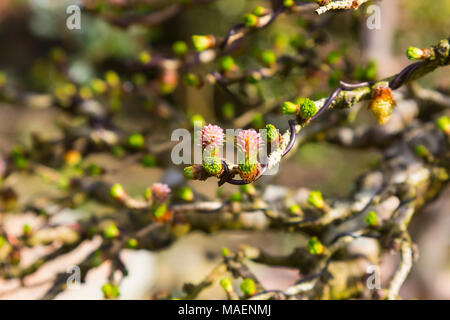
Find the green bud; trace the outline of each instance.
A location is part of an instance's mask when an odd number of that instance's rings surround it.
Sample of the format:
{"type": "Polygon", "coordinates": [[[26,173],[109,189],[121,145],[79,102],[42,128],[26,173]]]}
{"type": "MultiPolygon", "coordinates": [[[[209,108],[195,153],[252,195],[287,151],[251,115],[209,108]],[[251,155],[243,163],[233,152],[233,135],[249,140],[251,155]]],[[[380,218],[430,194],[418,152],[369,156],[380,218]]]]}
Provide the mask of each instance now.
{"type": "Polygon", "coordinates": [[[288,208],[289,214],[294,215],[301,215],[302,213],[301,207],[297,204],[294,204],[292,205],[288,208]]]}
{"type": "Polygon", "coordinates": [[[212,47],[214,43],[212,36],[204,35],[193,35],[192,37],[192,41],[195,49],[199,52],[203,51],[212,47]]]}
{"type": "Polygon", "coordinates": [[[147,51],[144,51],[139,54],[139,59],[138,57],[139,61],[143,64],[146,64],[150,63],[152,56],[151,58],[151,54],[147,51]]]}
{"type": "Polygon", "coordinates": [[[254,280],[250,278],[245,278],[242,282],[240,286],[240,288],[244,295],[248,297],[254,295],[256,291],[256,286],[254,280]]]}
{"type": "Polygon", "coordinates": [[[102,172],[102,168],[99,166],[95,164],[92,163],[88,165],[86,169],[87,173],[92,176],[97,176],[101,174],[102,172]]]}
{"type": "Polygon", "coordinates": [[[167,212],[167,208],[165,203],[162,204],[153,208],[152,211],[153,216],[158,219],[158,218],[162,218],[165,214],[167,212]]]}
{"type": "Polygon", "coordinates": [[[412,46],[408,48],[406,54],[408,59],[411,60],[415,60],[422,59],[423,55],[424,55],[424,51],[422,49],[414,47],[412,47],[412,46]]]}
{"type": "Polygon", "coordinates": [[[128,138],[128,145],[133,148],[138,149],[142,148],[145,144],[145,138],[139,133],[132,133],[128,138]]]}
{"type": "Polygon", "coordinates": [[[264,125],[264,117],[262,113],[256,112],[254,115],[251,123],[253,128],[258,129],[262,128],[264,125]]]}
{"type": "Polygon", "coordinates": [[[148,154],[146,156],[145,154],[141,160],[141,164],[145,167],[147,167],[147,168],[156,166],[157,162],[156,157],[154,155],[148,154]]]}
{"type": "Polygon", "coordinates": [[[311,118],[317,113],[317,109],[315,105],[314,101],[311,100],[307,98],[300,98],[298,102],[300,107],[300,110],[299,114],[302,119],[306,120],[311,118]]]}
{"type": "Polygon", "coordinates": [[[230,201],[233,202],[241,202],[242,200],[242,194],[240,192],[237,192],[233,193],[230,197],[230,201]]]}
{"type": "Polygon", "coordinates": [[[368,226],[372,227],[376,227],[378,224],[378,219],[377,215],[374,211],[370,211],[366,216],[365,218],[365,222],[368,226]]]}
{"type": "Polygon", "coordinates": [[[120,233],[119,229],[118,228],[115,223],[111,222],[105,228],[103,232],[104,237],[108,239],[112,239],[118,237],[120,233]]]}
{"type": "Polygon", "coordinates": [[[267,138],[268,142],[275,141],[277,141],[279,138],[279,133],[275,126],[271,124],[267,124],[265,128],[267,134],[267,138]]]}
{"type": "Polygon", "coordinates": [[[437,128],[443,131],[447,134],[450,134],[450,117],[444,115],[438,118],[435,123],[437,128]]]}
{"type": "Polygon", "coordinates": [[[220,59],[220,67],[222,71],[227,72],[232,70],[235,64],[233,57],[229,56],[225,56],[220,59]]]}
{"type": "Polygon", "coordinates": [[[327,58],[327,62],[332,65],[333,65],[339,62],[340,58],[341,58],[341,54],[337,51],[332,51],[328,54],[327,58]]]}
{"type": "Polygon", "coordinates": [[[270,50],[264,50],[261,54],[261,59],[265,66],[269,67],[273,66],[276,62],[276,56],[274,52],[270,50]]]}
{"type": "Polygon", "coordinates": [[[118,199],[122,199],[126,194],[126,193],[122,185],[118,183],[117,183],[113,185],[110,190],[110,194],[113,198],[118,199]]]}
{"type": "Polygon", "coordinates": [[[235,114],[235,109],[234,104],[230,103],[232,102],[226,102],[222,107],[222,113],[225,119],[230,119],[234,118],[235,114]]]}
{"type": "Polygon", "coordinates": [[[138,245],[138,240],[135,238],[130,238],[127,242],[126,246],[133,249],[137,247],[138,245]]]}
{"type": "Polygon", "coordinates": [[[5,237],[1,235],[0,236],[0,250],[6,242],[7,242],[5,237]]]}
{"type": "Polygon", "coordinates": [[[212,156],[205,156],[203,160],[203,166],[205,170],[209,175],[213,176],[219,174],[222,170],[223,165],[222,164],[221,160],[219,158],[212,156]]]}
{"type": "Polygon", "coordinates": [[[3,87],[6,82],[6,74],[4,72],[0,72],[0,88],[3,87]]]}
{"type": "Polygon", "coordinates": [[[23,233],[25,236],[29,236],[32,232],[32,229],[30,225],[26,224],[24,225],[23,226],[23,233]]]}
{"type": "Polygon", "coordinates": [[[205,119],[199,114],[195,114],[191,117],[190,121],[193,128],[194,126],[194,125],[196,122],[198,126],[203,127],[203,126],[205,123],[205,119]]]}
{"type": "Polygon", "coordinates": [[[184,77],[184,81],[186,85],[194,87],[198,87],[200,84],[200,80],[198,76],[196,74],[192,73],[187,73],[184,77]]]}
{"type": "Polygon", "coordinates": [[[320,241],[316,236],[314,236],[308,240],[307,247],[308,252],[313,255],[320,255],[324,253],[325,249],[325,248],[320,241]]]}
{"type": "Polygon", "coordinates": [[[225,277],[221,279],[220,282],[221,287],[227,292],[229,292],[233,290],[232,284],[230,278],[226,277],[225,277]]]}
{"type": "Polygon", "coordinates": [[[321,209],[324,207],[325,203],[323,199],[322,194],[320,191],[310,191],[307,201],[308,203],[316,208],[321,209]]]}
{"type": "Polygon", "coordinates": [[[173,52],[177,55],[178,55],[182,56],[186,54],[188,50],[188,46],[187,46],[186,42],[182,41],[175,41],[177,42],[173,43],[172,48],[173,52]]]}
{"type": "Polygon", "coordinates": [[[228,257],[230,253],[228,248],[227,247],[223,247],[225,248],[222,248],[221,253],[223,257],[228,257]]]}
{"type": "Polygon", "coordinates": [[[294,4],[294,0],[284,0],[283,3],[284,7],[292,7],[294,4]]]}
{"type": "Polygon", "coordinates": [[[117,87],[120,83],[120,78],[118,74],[114,71],[110,70],[105,73],[105,79],[108,84],[112,87],[117,87]]]}
{"type": "Polygon", "coordinates": [[[417,145],[414,150],[415,154],[420,157],[427,157],[429,155],[429,151],[428,150],[424,145],[420,144],[421,145],[417,145]]]}
{"type": "Polygon", "coordinates": [[[256,16],[259,17],[265,15],[268,11],[267,9],[261,6],[257,6],[253,11],[252,13],[256,16]]]}
{"type": "Polygon", "coordinates": [[[257,25],[258,21],[258,17],[256,15],[249,13],[250,14],[245,14],[243,18],[244,22],[244,24],[248,27],[253,27],[257,25]]]}
{"type": "Polygon", "coordinates": [[[255,195],[256,193],[256,189],[253,184],[247,184],[245,185],[241,185],[239,188],[242,193],[250,195],[255,195]]]}
{"type": "Polygon", "coordinates": [[[184,201],[191,202],[194,198],[194,194],[191,188],[187,187],[188,186],[183,186],[178,190],[178,194],[177,192],[179,198],[184,201]]]}
{"type": "Polygon", "coordinates": [[[191,166],[187,167],[185,167],[184,170],[184,175],[185,179],[189,180],[193,180],[195,177],[194,168],[191,166]]]}
{"type": "Polygon", "coordinates": [[[103,294],[105,299],[111,299],[118,298],[120,295],[119,289],[117,285],[114,285],[110,283],[106,283],[108,284],[103,285],[101,289],[102,289],[103,294]]]}
{"type": "Polygon", "coordinates": [[[255,84],[259,82],[262,78],[261,74],[259,72],[255,71],[253,72],[251,72],[247,77],[247,82],[251,84],[255,84]]]}
{"type": "Polygon", "coordinates": [[[296,115],[299,110],[299,106],[291,102],[287,101],[282,104],[282,112],[285,114],[294,115],[295,113],[296,115]]]}

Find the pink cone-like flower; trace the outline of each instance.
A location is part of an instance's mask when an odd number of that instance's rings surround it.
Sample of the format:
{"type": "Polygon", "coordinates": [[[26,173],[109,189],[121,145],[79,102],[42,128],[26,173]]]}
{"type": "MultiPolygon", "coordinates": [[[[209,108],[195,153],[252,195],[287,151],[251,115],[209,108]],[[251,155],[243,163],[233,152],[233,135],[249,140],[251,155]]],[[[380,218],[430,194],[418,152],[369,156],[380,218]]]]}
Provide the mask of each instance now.
{"type": "Polygon", "coordinates": [[[252,129],[244,130],[240,132],[237,138],[237,143],[238,149],[243,157],[244,157],[243,161],[247,164],[252,163],[250,164],[254,164],[258,161],[256,161],[261,142],[261,137],[259,133],[252,129]]]}
{"type": "Polygon", "coordinates": [[[153,183],[151,191],[152,191],[152,195],[155,200],[159,202],[163,202],[167,200],[171,191],[167,184],[157,183],[153,183]]]}
{"type": "Polygon", "coordinates": [[[210,145],[213,149],[222,145],[224,140],[224,134],[223,129],[216,125],[212,125],[210,124],[203,127],[201,133],[201,138],[202,148],[205,148],[210,145]]]}

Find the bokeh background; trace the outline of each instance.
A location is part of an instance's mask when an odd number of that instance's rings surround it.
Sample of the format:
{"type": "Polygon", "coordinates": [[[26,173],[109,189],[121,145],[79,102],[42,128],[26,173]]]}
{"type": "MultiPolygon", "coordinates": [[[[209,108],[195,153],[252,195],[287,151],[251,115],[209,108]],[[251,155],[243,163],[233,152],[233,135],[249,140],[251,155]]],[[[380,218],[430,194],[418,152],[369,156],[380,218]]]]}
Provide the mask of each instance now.
{"type": "MultiPolygon", "coordinates": [[[[170,53],[173,41],[184,40],[189,44],[192,33],[222,35],[246,13],[258,5],[267,5],[267,1],[245,0],[220,0],[190,8],[160,24],[151,27],[135,25],[124,28],[115,26],[96,15],[82,12],[81,30],[67,30],[66,25],[66,8],[75,1],[57,0],[0,0],[0,70],[10,82],[27,92],[44,93],[53,92],[69,78],[80,86],[87,85],[94,78],[101,78],[109,69],[118,70],[119,75],[132,79],[141,76],[126,69],[123,62],[135,60],[143,50],[170,53]],[[54,65],[54,59],[65,59],[67,66],[64,76],[54,65]]],[[[311,82],[304,70],[294,70],[287,76],[262,82],[253,89],[267,100],[299,94],[317,98],[328,94],[337,79],[381,78],[395,73],[409,63],[404,54],[408,46],[426,47],[450,35],[450,2],[446,0],[384,0],[374,2],[381,10],[381,30],[370,30],[365,26],[369,16],[364,5],[359,11],[332,13],[319,18],[323,25],[310,32],[304,27],[317,19],[314,15],[297,15],[283,16],[267,29],[250,36],[233,56],[242,69],[257,67],[259,50],[281,47],[286,52],[295,52],[288,47],[293,40],[308,39],[312,34],[323,43],[319,53],[325,58],[331,51],[341,54],[351,66],[344,72],[337,66],[331,66],[331,77],[319,74],[311,82]]],[[[287,253],[306,240],[300,235],[264,232],[253,234],[235,231],[210,234],[192,233],[161,252],[125,251],[123,257],[130,270],[130,276],[121,284],[121,298],[149,298],[160,292],[180,292],[183,283],[200,281],[220,259],[220,250],[224,245],[233,250],[244,244],[263,246],[272,252],[287,253]]],[[[327,197],[345,196],[351,192],[355,178],[370,169],[380,158],[377,150],[346,150],[321,142],[313,142],[305,145],[281,165],[278,175],[266,178],[263,182],[290,188],[305,187],[322,190],[327,197]]],[[[450,190],[446,190],[435,202],[425,208],[411,223],[412,238],[420,248],[421,256],[401,291],[403,298],[436,299],[450,299],[450,190]]],[[[31,133],[37,132],[44,137],[57,137],[62,135],[58,122],[64,121],[64,111],[42,106],[39,101],[29,106],[1,102],[0,107],[0,153],[7,154],[17,143],[28,144],[31,133]]],[[[146,96],[120,102],[115,121],[130,132],[148,130],[152,135],[152,143],[169,142],[171,130],[181,126],[172,116],[171,110],[146,96]]],[[[105,154],[89,160],[111,168],[120,168],[117,173],[107,175],[104,180],[122,183],[132,195],[156,181],[175,182],[182,178],[182,168],[168,162],[148,168],[132,163],[123,163],[120,158],[105,154]]],[[[210,85],[199,89],[179,86],[169,100],[183,115],[183,121],[198,113],[211,123],[221,123],[231,128],[234,123],[225,118],[222,108],[229,100],[224,93],[210,85]]],[[[55,274],[75,264],[99,243],[95,239],[86,243],[74,252],[45,265],[20,288],[17,280],[0,280],[0,299],[36,299],[45,292],[55,274]]],[[[8,181],[19,194],[18,201],[22,203],[51,194],[58,194],[61,189],[39,178],[21,172],[8,181]]],[[[104,264],[90,272],[87,284],[60,294],[57,298],[95,299],[103,297],[100,288],[107,276],[108,265],[104,264]]],[[[297,271],[284,268],[270,268],[252,263],[252,268],[268,288],[284,288],[299,278],[297,271]]],[[[92,201],[75,208],[66,208],[57,214],[58,221],[69,221],[90,215],[100,215],[109,210],[92,201]]],[[[2,212],[0,222],[10,232],[20,232],[23,224],[33,224],[34,216],[25,212],[2,212]]],[[[450,91],[450,70],[443,68],[420,80],[423,86],[450,91]]],[[[188,183],[196,192],[213,198],[217,190],[216,181],[188,183]]],[[[175,0],[148,0],[138,7],[141,12],[149,12],[166,6],[175,0]]],[[[396,259],[388,255],[383,258],[382,279],[387,280],[395,267],[396,259]]],[[[208,299],[225,297],[219,286],[212,286],[199,297],[208,299]]],[[[21,263],[25,264],[44,252],[45,248],[29,249],[21,263]]],[[[273,111],[264,116],[274,124],[280,123],[280,112],[273,111]]],[[[214,70],[218,65],[211,63],[197,67],[197,72],[204,73],[214,70]]],[[[262,115],[255,113],[248,126],[259,127],[262,115]]],[[[109,0],[109,5],[121,7],[127,0],[109,0]]],[[[235,108],[235,117],[249,110],[235,108]]],[[[234,186],[226,186],[224,192],[235,192],[234,186]]]]}

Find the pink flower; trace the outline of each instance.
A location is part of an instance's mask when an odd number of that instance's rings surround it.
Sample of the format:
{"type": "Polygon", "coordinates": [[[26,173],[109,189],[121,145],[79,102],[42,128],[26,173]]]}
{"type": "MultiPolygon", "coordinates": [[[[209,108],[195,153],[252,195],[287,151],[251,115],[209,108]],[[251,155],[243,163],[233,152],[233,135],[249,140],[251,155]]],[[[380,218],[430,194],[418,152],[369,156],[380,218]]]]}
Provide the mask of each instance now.
{"type": "Polygon", "coordinates": [[[167,184],[157,183],[153,183],[151,191],[152,191],[152,195],[155,200],[159,202],[163,202],[167,200],[171,191],[167,184]]]}
{"type": "Polygon", "coordinates": [[[254,163],[256,162],[256,160],[260,146],[261,142],[261,137],[259,133],[252,129],[244,130],[240,132],[237,138],[237,143],[238,149],[242,154],[245,158],[245,162],[247,163],[250,161],[254,163]]]}
{"type": "Polygon", "coordinates": [[[224,140],[224,134],[223,129],[216,125],[212,125],[210,124],[203,127],[201,133],[201,138],[202,148],[204,148],[208,146],[210,146],[214,148],[218,147],[222,145],[224,140]]]}

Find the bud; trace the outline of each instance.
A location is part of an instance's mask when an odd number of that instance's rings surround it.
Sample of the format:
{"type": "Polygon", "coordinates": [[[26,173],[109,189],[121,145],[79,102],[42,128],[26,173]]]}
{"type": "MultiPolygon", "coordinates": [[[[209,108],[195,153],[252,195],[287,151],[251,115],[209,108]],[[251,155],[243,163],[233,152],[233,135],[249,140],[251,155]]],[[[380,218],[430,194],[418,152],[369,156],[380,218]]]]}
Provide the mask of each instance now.
{"type": "Polygon", "coordinates": [[[167,184],[159,183],[154,183],[152,186],[151,190],[153,199],[159,202],[164,202],[168,200],[171,190],[167,184]]]}
{"type": "Polygon", "coordinates": [[[287,101],[282,104],[282,111],[284,114],[293,115],[298,113],[299,111],[299,106],[291,102],[287,101]]]}
{"type": "Polygon", "coordinates": [[[182,41],[176,41],[172,46],[172,48],[173,52],[177,55],[182,56],[186,54],[188,50],[188,46],[187,46],[186,42],[182,41]]]}
{"type": "Polygon", "coordinates": [[[320,255],[324,253],[325,252],[325,248],[320,241],[316,236],[314,236],[308,240],[307,247],[308,252],[313,255],[320,255]]]}
{"type": "Polygon", "coordinates": [[[377,215],[374,211],[370,211],[366,216],[365,218],[365,222],[368,226],[372,227],[376,227],[378,224],[378,219],[377,215]]]}
{"type": "Polygon", "coordinates": [[[245,185],[241,185],[239,188],[242,193],[247,194],[252,196],[256,195],[256,188],[251,184],[247,184],[245,185]]]}
{"type": "Polygon", "coordinates": [[[332,51],[328,54],[327,59],[326,59],[329,64],[333,65],[338,63],[341,57],[341,54],[337,51],[332,51]]]}
{"type": "Polygon", "coordinates": [[[292,215],[301,215],[303,213],[300,206],[298,204],[294,204],[292,205],[288,208],[288,211],[291,216],[292,215]]]}
{"type": "Polygon", "coordinates": [[[314,101],[304,97],[299,97],[296,102],[298,103],[299,107],[299,115],[303,120],[307,120],[311,118],[317,113],[317,109],[315,105],[314,101]]]}
{"type": "Polygon", "coordinates": [[[201,83],[201,82],[199,78],[196,74],[192,73],[187,73],[184,77],[184,81],[186,85],[194,87],[200,87],[201,83]]]}
{"type": "Polygon", "coordinates": [[[120,295],[120,294],[118,286],[110,283],[108,283],[104,285],[101,287],[105,299],[114,299],[119,297],[120,295]]]}
{"type": "Polygon", "coordinates": [[[419,48],[413,47],[412,46],[408,48],[406,54],[408,59],[410,60],[414,60],[423,59],[425,54],[424,50],[419,48]]]}
{"type": "Polygon", "coordinates": [[[5,73],[0,71],[0,88],[1,88],[5,85],[6,81],[7,77],[6,79],[6,75],[5,73]]]}
{"type": "Polygon", "coordinates": [[[270,124],[269,124],[264,128],[266,129],[267,137],[267,141],[270,142],[275,142],[280,140],[280,135],[278,131],[274,125],[270,124]]]}
{"type": "Polygon", "coordinates": [[[242,282],[240,286],[241,290],[245,296],[249,297],[250,296],[254,295],[256,291],[256,286],[254,280],[250,278],[245,278],[242,282]]]}
{"type": "Polygon", "coordinates": [[[250,72],[250,73],[247,77],[247,82],[251,84],[255,84],[259,82],[262,78],[261,74],[257,71],[252,71],[254,72],[250,72]]]}
{"type": "Polygon", "coordinates": [[[140,53],[138,58],[139,60],[142,64],[146,64],[150,63],[151,59],[151,55],[148,51],[144,51],[140,53]]]}
{"type": "Polygon", "coordinates": [[[138,245],[138,240],[135,238],[130,238],[127,242],[126,246],[129,248],[135,249],[138,245]]]}
{"type": "Polygon", "coordinates": [[[227,56],[222,57],[220,60],[220,69],[224,72],[228,72],[232,70],[235,66],[235,64],[234,60],[232,56],[227,55],[227,56]]]}
{"type": "Polygon", "coordinates": [[[260,129],[260,128],[264,127],[264,117],[262,113],[258,112],[256,112],[253,116],[252,122],[251,123],[252,127],[256,129],[260,129]]]}
{"type": "Polygon", "coordinates": [[[222,248],[221,253],[223,257],[228,257],[230,253],[228,248],[227,247],[223,247],[225,248],[222,248]]]}
{"type": "Polygon", "coordinates": [[[189,180],[203,180],[207,178],[209,176],[208,175],[202,165],[194,165],[193,166],[185,167],[184,170],[184,177],[189,180]]]}
{"type": "Polygon", "coordinates": [[[82,159],[80,152],[76,150],[71,150],[67,152],[66,152],[64,156],[65,163],[70,166],[74,166],[80,163],[82,159]]]}
{"type": "Polygon", "coordinates": [[[126,193],[124,189],[121,184],[117,183],[113,185],[110,190],[110,194],[113,198],[118,199],[123,199],[126,195],[126,193]]]}
{"type": "Polygon", "coordinates": [[[255,15],[251,13],[247,13],[249,14],[245,14],[243,18],[244,24],[248,27],[255,27],[258,23],[258,17],[255,15]]]}
{"type": "Polygon", "coordinates": [[[31,235],[32,231],[32,229],[30,225],[26,224],[24,225],[23,226],[23,235],[27,237],[31,235]]]}
{"type": "Polygon", "coordinates": [[[222,114],[224,118],[228,120],[234,118],[235,114],[235,109],[234,105],[230,102],[226,102],[222,107],[222,114]]]}
{"type": "Polygon", "coordinates": [[[264,50],[261,54],[261,60],[266,67],[272,67],[276,62],[276,56],[274,52],[270,50],[264,50]]]}
{"type": "Polygon", "coordinates": [[[325,205],[325,203],[323,199],[322,194],[320,191],[310,191],[307,201],[308,203],[318,209],[323,209],[323,208],[325,205]]]}
{"type": "Polygon", "coordinates": [[[414,151],[417,156],[424,158],[428,157],[430,155],[428,150],[424,145],[420,144],[415,147],[414,151]]]}
{"type": "Polygon", "coordinates": [[[105,228],[103,232],[104,237],[108,239],[112,239],[118,237],[120,233],[119,229],[118,228],[114,222],[110,222],[105,228]]]}
{"type": "Polygon", "coordinates": [[[144,155],[141,160],[141,163],[144,167],[148,168],[156,166],[157,162],[156,157],[154,155],[148,154],[146,155],[144,155]]]}
{"type": "Polygon", "coordinates": [[[372,99],[369,105],[369,108],[379,124],[385,124],[389,119],[393,111],[395,104],[393,100],[392,93],[391,89],[389,88],[387,84],[382,84],[374,88],[372,94],[372,99]]]}
{"type": "Polygon", "coordinates": [[[437,128],[445,132],[445,133],[450,135],[450,117],[444,115],[438,118],[435,123],[437,128]]]}
{"type": "Polygon", "coordinates": [[[191,116],[190,121],[192,128],[197,123],[200,125],[198,126],[203,126],[205,122],[205,119],[199,114],[193,114],[195,115],[191,116]]]}
{"type": "Polygon", "coordinates": [[[194,193],[193,193],[192,189],[186,186],[182,186],[178,191],[177,194],[180,199],[184,201],[189,202],[193,201],[194,197],[194,193]]]}
{"type": "Polygon", "coordinates": [[[221,279],[220,282],[221,287],[227,292],[229,292],[233,291],[232,283],[231,282],[230,278],[226,277],[225,277],[221,279]]]}
{"type": "Polygon", "coordinates": [[[253,182],[260,173],[260,166],[257,160],[259,150],[261,141],[261,137],[259,133],[252,129],[248,130],[244,130],[240,132],[237,138],[238,154],[238,158],[239,162],[238,169],[240,175],[243,180],[247,182],[253,182]]]}
{"type": "Polygon", "coordinates": [[[257,6],[253,11],[252,13],[256,16],[259,17],[263,16],[269,13],[269,10],[261,6],[257,6]]]}
{"type": "Polygon", "coordinates": [[[119,86],[120,82],[120,78],[118,74],[114,71],[110,70],[105,73],[105,79],[109,86],[114,87],[115,87],[119,86]]]}
{"type": "Polygon", "coordinates": [[[241,202],[242,200],[242,194],[240,192],[237,192],[233,193],[230,197],[230,202],[241,202]]]}
{"type": "Polygon", "coordinates": [[[132,133],[128,138],[128,145],[133,148],[137,149],[141,149],[145,144],[145,138],[139,133],[132,133]]]}
{"type": "Polygon", "coordinates": [[[162,204],[158,206],[154,206],[152,209],[152,213],[153,217],[157,219],[161,219],[165,216],[167,211],[167,207],[165,203],[162,204]]]}
{"type": "Polygon", "coordinates": [[[103,80],[99,79],[92,79],[90,82],[90,86],[95,93],[98,94],[102,94],[107,91],[107,86],[105,82],[103,80]]]}
{"type": "Polygon", "coordinates": [[[224,133],[222,128],[216,125],[212,125],[210,124],[203,127],[201,133],[201,137],[202,149],[206,149],[204,148],[209,147],[212,149],[219,147],[223,144],[224,140],[224,133]]]}
{"type": "Polygon", "coordinates": [[[223,165],[221,160],[215,156],[204,156],[203,159],[203,166],[205,170],[209,175],[214,176],[218,176],[222,173],[223,167],[223,165]]]}
{"type": "Polygon", "coordinates": [[[283,3],[284,7],[287,7],[288,8],[293,6],[294,4],[294,0],[284,0],[283,3]]]}
{"type": "Polygon", "coordinates": [[[213,48],[215,44],[215,40],[214,36],[210,35],[193,35],[192,37],[192,41],[195,49],[199,52],[203,51],[207,49],[213,48]]]}

